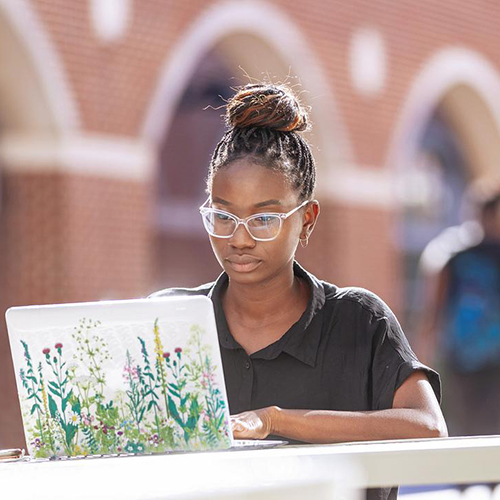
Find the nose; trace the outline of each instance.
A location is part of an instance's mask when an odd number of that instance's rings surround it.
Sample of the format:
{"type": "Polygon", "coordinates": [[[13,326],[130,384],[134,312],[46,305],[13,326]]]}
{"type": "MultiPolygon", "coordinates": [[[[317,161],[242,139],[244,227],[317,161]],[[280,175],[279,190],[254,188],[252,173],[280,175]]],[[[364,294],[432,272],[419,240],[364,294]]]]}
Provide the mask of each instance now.
{"type": "Polygon", "coordinates": [[[237,227],[235,232],[229,240],[229,244],[236,248],[252,248],[255,246],[256,242],[250,234],[244,224],[240,222],[237,227]]]}

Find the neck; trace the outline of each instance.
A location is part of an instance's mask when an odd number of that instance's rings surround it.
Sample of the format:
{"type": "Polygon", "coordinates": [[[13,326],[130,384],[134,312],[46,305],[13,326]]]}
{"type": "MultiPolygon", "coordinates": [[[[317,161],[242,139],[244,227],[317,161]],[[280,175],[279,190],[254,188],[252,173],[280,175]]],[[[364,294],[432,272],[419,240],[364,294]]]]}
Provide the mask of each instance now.
{"type": "Polygon", "coordinates": [[[301,297],[303,293],[302,287],[300,281],[294,276],[293,265],[290,265],[280,273],[263,283],[255,284],[256,285],[238,283],[230,280],[224,298],[224,305],[238,312],[238,316],[264,319],[276,316],[277,311],[287,311],[286,304],[295,304],[301,297]]]}

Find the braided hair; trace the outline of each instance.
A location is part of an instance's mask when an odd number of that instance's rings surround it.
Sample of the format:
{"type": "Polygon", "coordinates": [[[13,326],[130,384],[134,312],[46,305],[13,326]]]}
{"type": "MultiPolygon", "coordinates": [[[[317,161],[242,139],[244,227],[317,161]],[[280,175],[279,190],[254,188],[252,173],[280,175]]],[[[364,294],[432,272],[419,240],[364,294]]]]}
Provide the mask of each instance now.
{"type": "Polygon", "coordinates": [[[266,84],[248,84],[240,89],[227,103],[225,120],[228,129],[216,147],[211,159],[206,187],[210,193],[215,174],[221,169],[242,158],[248,159],[256,164],[284,173],[294,189],[298,191],[300,200],[312,199],[316,177],[315,163],[310,147],[304,138],[298,132],[309,129],[307,112],[289,88],[282,85],[266,84]]]}

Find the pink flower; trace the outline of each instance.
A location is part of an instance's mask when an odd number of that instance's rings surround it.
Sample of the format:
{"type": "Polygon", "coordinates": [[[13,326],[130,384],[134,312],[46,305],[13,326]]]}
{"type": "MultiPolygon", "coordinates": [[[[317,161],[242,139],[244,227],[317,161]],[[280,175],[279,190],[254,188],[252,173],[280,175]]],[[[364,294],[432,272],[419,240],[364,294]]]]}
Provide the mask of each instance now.
{"type": "Polygon", "coordinates": [[[56,343],[55,346],[55,348],[59,350],[63,348],[63,344],[61,343],[56,343]]]}
{"type": "Polygon", "coordinates": [[[136,367],[131,367],[127,365],[125,365],[123,371],[123,376],[126,381],[133,379],[134,380],[138,380],[139,378],[138,371],[136,367]]]}
{"type": "Polygon", "coordinates": [[[175,353],[178,354],[180,354],[182,352],[182,348],[178,347],[175,349],[175,353]]]}
{"type": "Polygon", "coordinates": [[[168,359],[170,356],[170,352],[164,352],[163,354],[163,358],[168,359]]]}

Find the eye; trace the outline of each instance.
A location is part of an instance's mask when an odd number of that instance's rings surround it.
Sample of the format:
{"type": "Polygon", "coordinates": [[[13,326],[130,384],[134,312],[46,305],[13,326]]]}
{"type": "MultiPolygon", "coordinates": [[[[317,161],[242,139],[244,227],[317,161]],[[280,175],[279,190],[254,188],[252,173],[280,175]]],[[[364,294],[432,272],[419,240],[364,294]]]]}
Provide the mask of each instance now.
{"type": "Polygon", "coordinates": [[[276,218],[276,216],[267,214],[261,214],[253,219],[253,222],[254,220],[256,224],[261,224],[263,225],[273,223],[276,218]]]}
{"type": "Polygon", "coordinates": [[[214,214],[216,220],[223,222],[227,222],[227,221],[231,220],[231,218],[228,214],[216,212],[214,214]]]}

